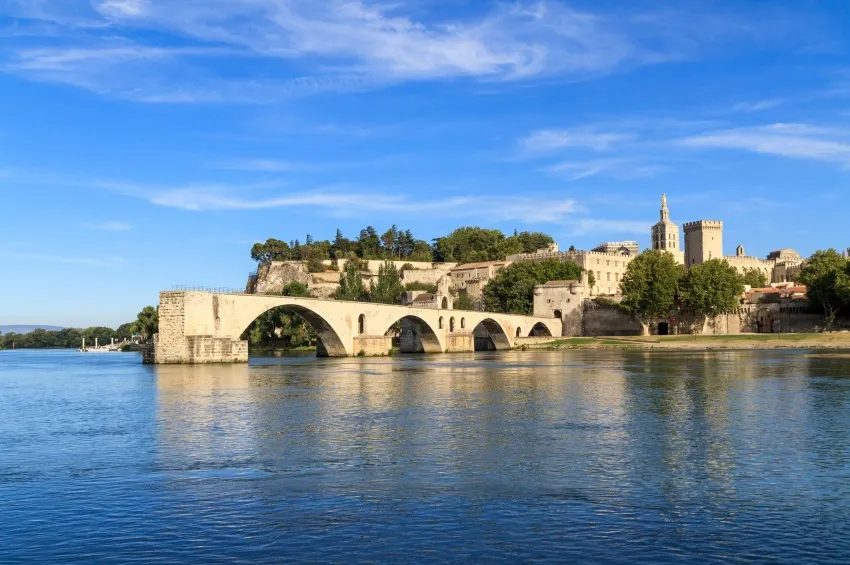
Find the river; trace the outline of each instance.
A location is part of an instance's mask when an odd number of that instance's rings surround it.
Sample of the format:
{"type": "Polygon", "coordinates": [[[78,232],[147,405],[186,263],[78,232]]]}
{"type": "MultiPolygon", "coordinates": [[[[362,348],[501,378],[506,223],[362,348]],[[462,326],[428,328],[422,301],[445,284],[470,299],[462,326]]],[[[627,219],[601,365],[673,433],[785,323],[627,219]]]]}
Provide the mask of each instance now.
{"type": "Polygon", "coordinates": [[[308,355],[254,360],[242,366],[143,366],[135,354],[85,354],[63,351],[0,351],[0,563],[278,563],[282,562],[393,563],[449,562],[666,563],[850,563],[850,356],[803,351],[681,352],[574,351],[490,353],[383,358],[318,359],[308,355]]]}

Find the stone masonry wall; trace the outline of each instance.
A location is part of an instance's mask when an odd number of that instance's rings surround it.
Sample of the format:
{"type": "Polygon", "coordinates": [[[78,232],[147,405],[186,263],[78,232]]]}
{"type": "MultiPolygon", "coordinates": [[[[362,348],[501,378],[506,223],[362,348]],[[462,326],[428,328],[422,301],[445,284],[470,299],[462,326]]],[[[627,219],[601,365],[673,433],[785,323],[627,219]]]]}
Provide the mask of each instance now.
{"type": "Polygon", "coordinates": [[[159,321],[159,333],[155,338],[155,349],[154,358],[156,363],[178,363],[185,362],[187,355],[187,345],[185,335],[185,305],[183,292],[167,292],[160,292],[159,321]]]}

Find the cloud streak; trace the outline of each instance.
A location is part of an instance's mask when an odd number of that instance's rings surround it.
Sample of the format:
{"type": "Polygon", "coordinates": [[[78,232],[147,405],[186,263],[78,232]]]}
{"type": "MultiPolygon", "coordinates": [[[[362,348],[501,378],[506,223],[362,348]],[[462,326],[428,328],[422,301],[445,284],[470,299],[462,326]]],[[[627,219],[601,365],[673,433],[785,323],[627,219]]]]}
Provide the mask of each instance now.
{"type": "MultiPolygon", "coordinates": [[[[671,11],[652,14],[628,12],[609,13],[578,11],[557,0],[497,3],[464,18],[409,2],[384,3],[371,0],[229,0],[223,3],[206,0],[8,0],[0,5],[0,16],[9,15],[27,29],[11,34],[0,52],[0,70],[36,80],[68,84],[110,96],[145,102],[272,102],[284,97],[328,91],[368,89],[410,81],[471,79],[482,81],[520,81],[549,77],[582,80],[642,66],[686,59],[715,44],[744,38],[764,40],[764,32],[742,24],[734,14],[713,14],[700,19],[671,11]],[[222,73],[219,63],[230,63],[239,58],[238,72],[222,73]]],[[[764,17],[766,27],[783,28],[764,17]]]]}
{"type": "Polygon", "coordinates": [[[850,166],[850,131],[799,124],[776,123],[768,125],[717,130],[684,138],[678,142],[681,146],[699,149],[716,149],[739,150],[762,154],[798,159],[814,160],[850,166]]]}
{"type": "Polygon", "coordinates": [[[117,221],[106,221],[108,222],[96,223],[86,223],[82,226],[90,230],[98,231],[119,232],[129,231],[133,228],[129,223],[117,221]]]}

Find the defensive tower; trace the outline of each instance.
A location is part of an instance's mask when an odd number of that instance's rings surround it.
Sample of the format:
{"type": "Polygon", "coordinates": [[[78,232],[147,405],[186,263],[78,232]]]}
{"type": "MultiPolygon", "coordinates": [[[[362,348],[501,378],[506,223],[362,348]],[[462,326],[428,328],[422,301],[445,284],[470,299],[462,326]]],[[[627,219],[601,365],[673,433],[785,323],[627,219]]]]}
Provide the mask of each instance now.
{"type": "Polygon", "coordinates": [[[701,264],[711,259],[723,259],[723,221],[701,220],[684,224],[685,244],[685,265],[689,267],[701,264]]]}

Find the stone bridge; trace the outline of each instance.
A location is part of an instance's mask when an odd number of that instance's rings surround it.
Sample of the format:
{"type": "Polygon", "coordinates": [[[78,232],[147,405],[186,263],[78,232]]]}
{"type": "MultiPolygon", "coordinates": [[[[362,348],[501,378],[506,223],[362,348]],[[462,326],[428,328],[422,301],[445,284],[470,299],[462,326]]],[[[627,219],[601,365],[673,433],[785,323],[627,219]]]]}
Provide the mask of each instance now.
{"type": "Polygon", "coordinates": [[[248,343],[241,339],[242,334],[257,317],[270,309],[282,307],[301,316],[313,327],[319,337],[318,354],[336,357],[363,355],[374,356],[387,355],[392,347],[391,329],[399,322],[402,328],[401,351],[405,353],[421,352],[436,353],[475,350],[476,339],[489,339],[497,350],[511,349],[519,338],[535,335],[561,336],[563,329],[561,319],[469,311],[415,308],[406,306],[295,297],[240,294],[223,294],[195,291],[168,291],[160,293],[159,332],[152,349],[144,359],[150,363],[225,363],[248,362],[248,343]]]}

